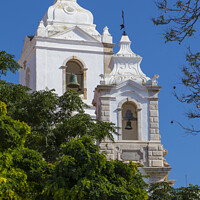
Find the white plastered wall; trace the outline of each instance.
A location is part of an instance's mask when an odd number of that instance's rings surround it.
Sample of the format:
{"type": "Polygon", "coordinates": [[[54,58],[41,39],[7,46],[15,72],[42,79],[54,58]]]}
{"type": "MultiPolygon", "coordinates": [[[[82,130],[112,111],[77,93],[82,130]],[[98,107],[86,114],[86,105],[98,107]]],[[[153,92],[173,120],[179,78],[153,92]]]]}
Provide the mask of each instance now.
{"type": "Polygon", "coordinates": [[[27,86],[26,85],[26,74],[27,66],[30,70],[30,89],[31,87],[32,91],[35,91],[36,89],[36,52],[33,50],[31,55],[28,58],[26,63],[26,67],[24,69],[24,64],[22,64],[20,63],[22,67],[19,72],[20,76],[20,84],[27,86]]]}
{"type": "Polygon", "coordinates": [[[99,84],[100,80],[99,75],[104,73],[104,51],[103,53],[104,48],[100,44],[86,45],[81,45],[77,43],[72,44],[72,42],[63,44],[60,43],[40,41],[36,44],[37,53],[36,58],[36,65],[37,81],[36,86],[37,84],[37,90],[41,90],[46,88],[51,89],[55,89],[58,95],[62,95],[65,90],[63,82],[63,67],[61,67],[66,65],[66,61],[75,56],[77,60],[84,62],[84,66],[87,68],[86,72],[86,76],[87,100],[83,101],[91,106],[94,94],[94,88],[99,84]]]}

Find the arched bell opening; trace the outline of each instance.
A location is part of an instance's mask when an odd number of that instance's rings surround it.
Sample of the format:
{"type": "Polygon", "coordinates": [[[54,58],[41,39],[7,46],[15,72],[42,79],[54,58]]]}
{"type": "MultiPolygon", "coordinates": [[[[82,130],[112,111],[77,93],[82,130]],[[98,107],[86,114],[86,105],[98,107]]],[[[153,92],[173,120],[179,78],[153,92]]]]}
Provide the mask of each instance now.
{"type": "Polygon", "coordinates": [[[138,140],[138,119],[137,106],[132,102],[127,102],[122,105],[122,140],[138,140]]]}
{"type": "Polygon", "coordinates": [[[84,94],[85,89],[84,88],[84,79],[85,73],[84,75],[84,70],[83,66],[81,62],[77,60],[69,60],[66,65],[65,74],[65,82],[66,92],[69,89],[71,89],[75,91],[81,93],[79,94],[84,94]]]}

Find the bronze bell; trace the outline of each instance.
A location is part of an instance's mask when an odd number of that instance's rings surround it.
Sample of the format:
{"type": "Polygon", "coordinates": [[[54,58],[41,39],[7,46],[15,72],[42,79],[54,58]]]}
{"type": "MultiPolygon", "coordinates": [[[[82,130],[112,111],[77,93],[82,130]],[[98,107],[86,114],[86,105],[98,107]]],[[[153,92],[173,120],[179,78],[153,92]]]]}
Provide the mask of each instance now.
{"type": "Polygon", "coordinates": [[[77,75],[75,74],[71,74],[70,79],[70,81],[67,85],[67,87],[72,88],[79,88],[80,86],[80,85],[77,80],[77,75]]]}
{"type": "Polygon", "coordinates": [[[130,130],[132,129],[131,122],[131,120],[128,120],[126,125],[125,129],[130,130]]]}

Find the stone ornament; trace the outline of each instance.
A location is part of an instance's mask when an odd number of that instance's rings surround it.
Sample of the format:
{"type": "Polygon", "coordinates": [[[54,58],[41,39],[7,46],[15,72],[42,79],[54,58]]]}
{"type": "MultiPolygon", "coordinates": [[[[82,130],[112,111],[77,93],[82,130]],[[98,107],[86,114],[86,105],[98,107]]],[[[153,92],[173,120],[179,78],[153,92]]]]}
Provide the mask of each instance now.
{"type": "Polygon", "coordinates": [[[83,8],[79,5],[78,5],[76,0],[59,0],[55,1],[53,6],[49,7],[48,11],[47,12],[43,18],[43,20],[46,25],[51,24],[57,25],[62,24],[78,24],[76,23],[87,25],[93,25],[93,16],[91,12],[83,8]],[[73,13],[73,17],[71,16],[73,13]]]}
{"type": "Polygon", "coordinates": [[[144,74],[141,69],[140,66],[142,59],[140,56],[135,54],[131,49],[131,42],[128,36],[127,35],[123,35],[119,44],[120,48],[120,49],[118,53],[112,56],[112,59],[109,67],[112,69],[111,73],[105,75],[105,83],[109,85],[115,84],[119,84],[127,80],[133,80],[138,83],[142,85],[143,84],[149,84],[151,83],[151,79],[144,74]]]}
{"type": "MultiPolygon", "coordinates": [[[[100,42],[101,42],[102,39],[100,33],[96,30],[96,26],[93,22],[93,14],[89,11],[83,8],[78,4],[76,0],[55,0],[53,5],[49,7],[48,11],[46,13],[42,19],[40,23],[36,32],[36,35],[42,37],[52,37],[52,36],[56,38],[56,35],[65,31],[68,29],[72,28],[75,26],[77,26],[90,35],[100,42]]],[[[106,35],[104,39],[106,43],[109,42],[113,43],[112,42],[112,36],[110,36],[106,35]]]]}
{"type": "Polygon", "coordinates": [[[68,14],[72,15],[76,13],[77,13],[77,9],[76,11],[73,7],[69,6],[67,6],[62,9],[68,14]]]}

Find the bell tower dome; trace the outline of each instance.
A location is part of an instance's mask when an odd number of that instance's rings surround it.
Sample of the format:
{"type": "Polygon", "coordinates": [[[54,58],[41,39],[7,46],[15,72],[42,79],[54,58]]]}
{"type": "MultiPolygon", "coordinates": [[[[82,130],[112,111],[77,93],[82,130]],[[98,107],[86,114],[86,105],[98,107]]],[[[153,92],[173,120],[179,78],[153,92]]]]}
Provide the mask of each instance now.
{"type": "Polygon", "coordinates": [[[62,24],[71,25],[93,25],[93,16],[91,12],[83,8],[79,5],[78,5],[76,0],[58,0],[54,2],[54,4],[48,10],[43,19],[45,25],[49,25],[47,24],[54,25],[64,25],[62,24]]]}
{"type": "Polygon", "coordinates": [[[96,30],[96,26],[93,22],[93,14],[89,11],[81,7],[77,2],[77,0],[56,0],[53,5],[49,7],[46,13],[41,21],[37,31],[36,34],[39,36],[50,36],[55,34],[66,30],[75,26],[77,26],[88,33],[96,39],[100,41],[101,41],[101,37],[100,33],[96,30]]]}

